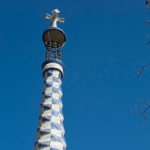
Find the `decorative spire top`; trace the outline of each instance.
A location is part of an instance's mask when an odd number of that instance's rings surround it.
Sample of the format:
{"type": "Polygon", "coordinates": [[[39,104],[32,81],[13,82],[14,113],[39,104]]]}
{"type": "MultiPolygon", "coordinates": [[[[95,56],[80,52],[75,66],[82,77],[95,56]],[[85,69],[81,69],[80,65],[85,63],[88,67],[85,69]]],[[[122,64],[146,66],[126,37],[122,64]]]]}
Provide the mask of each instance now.
{"type": "Polygon", "coordinates": [[[60,12],[58,9],[56,9],[52,11],[53,15],[54,16],[52,16],[48,14],[46,14],[45,19],[47,20],[51,20],[52,21],[50,25],[50,27],[57,27],[57,22],[64,23],[64,18],[59,18],[58,16],[60,12]]]}

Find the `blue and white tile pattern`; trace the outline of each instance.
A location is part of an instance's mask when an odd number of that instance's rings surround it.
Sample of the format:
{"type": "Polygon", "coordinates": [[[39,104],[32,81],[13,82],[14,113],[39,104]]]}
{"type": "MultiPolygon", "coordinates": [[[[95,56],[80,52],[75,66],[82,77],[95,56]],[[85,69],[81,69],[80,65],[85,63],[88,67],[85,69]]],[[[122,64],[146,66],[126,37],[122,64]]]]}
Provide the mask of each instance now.
{"type": "Polygon", "coordinates": [[[42,92],[43,98],[42,96],[41,106],[41,110],[39,116],[39,121],[37,129],[37,135],[35,141],[35,146],[34,150],[66,150],[66,143],[64,137],[65,130],[64,129],[63,122],[64,118],[62,112],[62,108],[63,106],[61,98],[62,96],[61,83],[62,85],[61,78],[61,72],[55,69],[52,69],[50,70],[45,71],[44,76],[44,87],[42,92]]]}

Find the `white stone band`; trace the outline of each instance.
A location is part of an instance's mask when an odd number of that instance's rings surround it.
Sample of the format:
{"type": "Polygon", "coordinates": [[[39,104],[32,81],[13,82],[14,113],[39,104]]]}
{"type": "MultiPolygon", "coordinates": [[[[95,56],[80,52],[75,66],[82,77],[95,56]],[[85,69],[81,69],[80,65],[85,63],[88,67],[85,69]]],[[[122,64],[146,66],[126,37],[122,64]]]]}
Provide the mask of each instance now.
{"type": "Polygon", "coordinates": [[[44,73],[44,71],[50,68],[55,68],[61,71],[63,75],[63,70],[62,66],[56,63],[50,63],[46,64],[43,68],[42,73],[44,73]]]}

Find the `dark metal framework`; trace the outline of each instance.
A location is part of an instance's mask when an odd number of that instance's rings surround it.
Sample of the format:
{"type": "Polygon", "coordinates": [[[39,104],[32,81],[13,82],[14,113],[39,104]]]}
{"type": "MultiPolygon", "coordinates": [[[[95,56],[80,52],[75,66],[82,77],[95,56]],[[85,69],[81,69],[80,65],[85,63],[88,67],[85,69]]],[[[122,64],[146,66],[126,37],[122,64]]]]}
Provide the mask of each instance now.
{"type": "Polygon", "coordinates": [[[48,28],[48,29],[44,31],[42,38],[46,48],[46,60],[55,59],[60,61],[62,60],[61,53],[61,47],[65,44],[66,38],[64,31],[56,27],[54,28],[48,28]]]}
{"type": "Polygon", "coordinates": [[[55,59],[62,61],[61,60],[61,47],[59,43],[57,42],[49,42],[49,43],[46,47],[46,60],[55,59]]]}

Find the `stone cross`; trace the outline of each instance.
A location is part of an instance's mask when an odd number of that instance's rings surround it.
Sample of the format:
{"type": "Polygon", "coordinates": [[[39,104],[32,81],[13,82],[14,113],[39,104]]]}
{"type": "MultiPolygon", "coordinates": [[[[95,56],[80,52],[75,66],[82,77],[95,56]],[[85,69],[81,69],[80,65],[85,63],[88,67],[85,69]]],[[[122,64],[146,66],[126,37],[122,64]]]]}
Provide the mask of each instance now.
{"type": "Polygon", "coordinates": [[[53,15],[54,16],[52,16],[48,14],[46,14],[45,19],[47,20],[51,20],[52,21],[50,25],[50,27],[57,27],[57,22],[64,23],[64,18],[59,18],[58,16],[60,12],[58,9],[56,9],[52,11],[53,15]]]}

